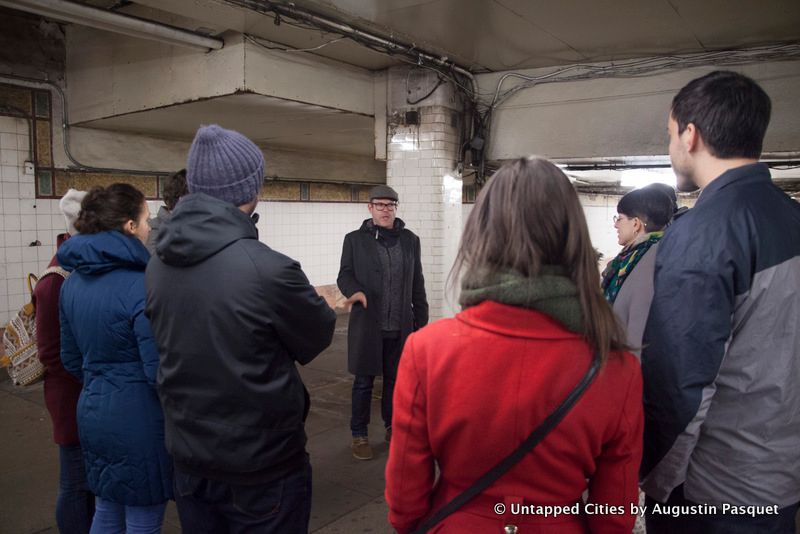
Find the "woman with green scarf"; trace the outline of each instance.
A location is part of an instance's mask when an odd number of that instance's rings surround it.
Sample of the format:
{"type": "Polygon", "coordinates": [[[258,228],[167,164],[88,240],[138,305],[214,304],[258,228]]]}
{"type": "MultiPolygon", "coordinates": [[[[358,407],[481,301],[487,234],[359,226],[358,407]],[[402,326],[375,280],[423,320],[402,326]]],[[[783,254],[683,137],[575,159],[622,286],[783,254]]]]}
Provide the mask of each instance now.
{"type": "Polygon", "coordinates": [[[394,397],[393,433],[386,473],[386,495],[391,525],[402,534],[412,531],[519,447],[575,388],[596,358],[602,365],[596,377],[565,417],[538,443],[496,481],[441,522],[431,531],[468,533],[528,531],[553,533],[630,532],[635,521],[630,506],[637,503],[637,479],[642,447],[643,418],[641,370],[634,356],[624,351],[625,335],[599,288],[599,275],[585,217],[573,186],[561,170],[544,159],[516,159],[502,167],[483,188],[467,220],[451,280],[460,280],[461,313],[422,328],[407,339],[400,362],[394,397]],[[560,507],[548,515],[540,506],[560,507]],[[588,490],[588,502],[581,497],[588,490]]]}
{"type": "Polygon", "coordinates": [[[655,261],[658,245],[675,210],[675,204],[668,194],[656,187],[649,186],[641,189],[636,189],[624,195],[617,205],[617,214],[614,218],[614,225],[617,231],[619,244],[623,246],[622,250],[607,266],[602,275],[602,287],[605,297],[612,305],[627,333],[628,344],[637,355],[640,353],[643,335],[653,295],[653,284],[655,261]]]}

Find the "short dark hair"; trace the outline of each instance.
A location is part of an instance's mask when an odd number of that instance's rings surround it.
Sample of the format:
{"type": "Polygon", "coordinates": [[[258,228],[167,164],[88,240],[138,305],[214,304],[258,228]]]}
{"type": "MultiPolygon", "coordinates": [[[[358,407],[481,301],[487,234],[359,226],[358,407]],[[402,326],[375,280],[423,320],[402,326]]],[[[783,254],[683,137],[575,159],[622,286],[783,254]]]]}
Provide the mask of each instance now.
{"type": "Polygon", "coordinates": [[[98,186],[91,188],[82,201],[80,214],[74,225],[80,234],[93,234],[111,230],[122,231],[125,224],[128,220],[137,220],[144,210],[145,198],[144,194],[131,185],[123,183],[116,183],[106,187],[98,186]]]}
{"type": "Polygon", "coordinates": [[[626,216],[639,218],[645,224],[645,231],[650,232],[662,230],[670,220],[674,212],[672,199],[662,190],[650,187],[632,190],[622,197],[617,206],[617,212],[626,216]]]}
{"type": "Polygon", "coordinates": [[[723,159],[740,157],[758,159],[762,153],[763,139],[770,119],[771,109],[771,102],[769,97],[755,81],[748,77],[732,71],[715,71],[693,80],[681,89],[672,101],[671,114],[678,126],[678,132],[682,133],[690,122],[694,124],[713,156],[723,159]]]}
{"type": "Polygon", "coordinates": [[[644,189],[650,188],[659,190],[666,194],[670,198],[672,205],[672,209],[673,213],[678,210],[677,199],[677,195],[675,189],[671,186],[663,183],[657,182],[646,185],[644,189]]]}
{"type": "Polygon", "coordinates": [[[166,179],[163,188],[163,199],[167,210],[172,211],[180,198],[189,193],[186,177],[186,169],[181,169],[166,179]]]}

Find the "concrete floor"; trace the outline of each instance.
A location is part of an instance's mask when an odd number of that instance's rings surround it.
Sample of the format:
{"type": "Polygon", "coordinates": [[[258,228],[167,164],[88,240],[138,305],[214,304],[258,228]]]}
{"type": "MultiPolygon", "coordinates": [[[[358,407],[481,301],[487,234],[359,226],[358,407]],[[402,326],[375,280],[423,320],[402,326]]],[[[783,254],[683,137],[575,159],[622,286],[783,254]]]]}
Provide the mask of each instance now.
{"type": "MultiPolygon", "coordinates": [[[[306,427],[313,471],[313,497],[310,528],[311,533],[327,534],[376,533],[393,532],[386,521],[387,509],[383,498],[385,465],[389,446],[383,442],[383,431],[378,401],[373,402],[372,423],[370,432],[376,457],[371,461],[358,461],[351,457],[349,422],[351,376],[346,371],[346,315],[340,316],[332,346],[300,371],[313,400],[306,427]]],[[[0,534],[57,534],[54,513],[58,474],[58,453],[52,439],[50,418],[44,406],[42,383],[25,388],[14,387],[2,369],[0,386],[0,534]]],[[[168,506],[163,532],[169,534],[182,532],[173,502],[168,506]]],[[[376,381],[376,393],[381,385],[376,381]]]]}

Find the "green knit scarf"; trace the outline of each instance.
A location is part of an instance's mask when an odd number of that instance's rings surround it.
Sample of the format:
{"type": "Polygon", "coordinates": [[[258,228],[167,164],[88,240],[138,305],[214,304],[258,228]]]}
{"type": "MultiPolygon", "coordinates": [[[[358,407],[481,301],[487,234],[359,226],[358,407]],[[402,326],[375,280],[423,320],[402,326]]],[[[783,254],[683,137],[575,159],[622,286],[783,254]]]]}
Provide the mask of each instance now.
{"type": "Polygon", "coordinates": [[[602,274],[601,286],[605,297],[610,303],[614,303],[623,284],[627,277],[633,270],[651,246],[659,242],[664,235],[664,231],[654,231],[643,236],[643,241],[625,248],[611,261],[602,274]]]}
{"type": "Polygon", "coordinates": [[[570,330],[579,333],[584,333],[582,312],[576,285],[566,276],[563,268],[559,266],[542,266],[538,277],[528,278],[512,270],[490,273],[467,273],[462,281],[459,301],[463,309],[489,300],[508,305],[537,310],[557,320],[570,330]]]}

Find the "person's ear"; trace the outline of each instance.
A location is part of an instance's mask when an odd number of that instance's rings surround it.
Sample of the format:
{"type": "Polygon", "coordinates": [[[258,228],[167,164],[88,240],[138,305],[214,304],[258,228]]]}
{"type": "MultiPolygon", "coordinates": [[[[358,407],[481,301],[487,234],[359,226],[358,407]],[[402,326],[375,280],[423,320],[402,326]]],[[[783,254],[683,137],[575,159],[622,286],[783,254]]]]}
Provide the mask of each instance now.
{"type": "Polygon", "coordinates": [[[697,150],[700,146],[701,138],[696,126],[691,122],[687,124],[685,130],[680,135],[681,140],[687,152],[692,152],[697,150]]]}
{"type": "Polygon", "coordinates": [[[125,234],[130,235],[135,235],[135,233],[137,226],[136,222],[132,220],[128,220],[123,226],[123,230],[125,234]]]}

